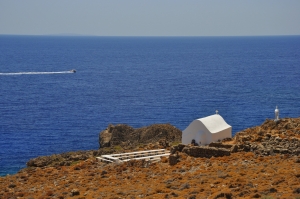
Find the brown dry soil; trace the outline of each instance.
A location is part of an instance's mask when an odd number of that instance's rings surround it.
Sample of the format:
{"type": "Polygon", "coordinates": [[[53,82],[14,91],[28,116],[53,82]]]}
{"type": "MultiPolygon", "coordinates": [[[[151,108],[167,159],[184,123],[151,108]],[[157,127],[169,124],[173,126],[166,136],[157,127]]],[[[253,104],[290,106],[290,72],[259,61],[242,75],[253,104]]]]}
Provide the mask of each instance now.
{"type": "MultiPolygon", "coordinates": [[[[191,199],[198,198],[292,198],[300,198],[300,155],[286,154],[261,155],[254,152],[248,152],[242,151],[223,157],[199,158],[191,157],[184,153],[179,153],[180,158],[180,162],[172,166],[169,163],[168,158],[163,158],[161,162],[149,164],[144,161],[132,161],[120,164],[106,164],[101,162],[97,162],[95,158],[91,158],[73,163],[69,166],[65,166],[31,167],[21,170],[17,174],[4,177],[0,177],[0,199],[13,198],[39,198],[37,199],[54,198],[94,199],[103,198],[187,198],[191,199]]],[[[265,122],[265,128],[256,127],[247,130],[249,134],[255,135],[253,141],[257,142],[257,135],[263,137],[258,140],[264,140],[266,133],[276,136],[281,135],[288,138],[292,136],[294,140],[299,137],[300,118],[291,120],[287,119],[279,124],[272,127],[273,123],[269,121],[265,122]],[[285,124],[289,124],[294,131],[290,130],[285,124]],[[282,125],[285,129],[277,128],[282,125]]],[[[245,133],[240,133],[244,136],[240,138],[245,138],[245,133]]]]}
{"type": "Polygon", "coordinates": [[[221,198],[259,198],[263,197],[268,198],[300,198],[300,162],[298,158],[284,155],[257,157],[251,152],[239,152],[229,156],[214,158],[197,158],[181,155],[182,161],[173,166],[169,165],[167,159],[164,159],[160,162],[147,165],[146,162],[138,161],[129,162],[118,165],[100,163],[93,159],[89,159],[72,166],[37,168],[29,168],[21,171],[15,175],[0,178],[0,198],[75,198],[79,199],[102,198],[221,198]]]}

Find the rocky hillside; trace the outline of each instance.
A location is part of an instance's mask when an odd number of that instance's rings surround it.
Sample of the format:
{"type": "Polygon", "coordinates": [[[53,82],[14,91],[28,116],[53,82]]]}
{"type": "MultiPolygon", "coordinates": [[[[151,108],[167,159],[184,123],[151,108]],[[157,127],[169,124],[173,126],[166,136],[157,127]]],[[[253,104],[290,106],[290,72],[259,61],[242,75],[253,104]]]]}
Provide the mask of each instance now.
{"type": "Polygon", "coordinates": [[[182,132],[175,127],[169,124],[156,124],[145,127],[135,129],[127,125],[123,124],[119,124],[117,125],[109,125],[104,131],[100,132],[99,137],[99,144],[101,148],[108,147],[120,146],[123,148],[129,148],[133,149],[142,144],[155,143],[161,141],[159,140],[164,140],[168,143],[181,142],[182,132]]]}
{"type": "Polygon", "coordinates": [[[183,154],[179,154],[180,160],[176,165],[170,165],[167,158],[163,158],[161,162],[151,164],[141,161],[134,161],[118,164],[107,164],[95,161],[95,159],[88,159],[69,166],[43,167],[34,167],[22,170],[17,174],[0,178],[0,198],[7,199],[27,198],[48,199],[56,198],[63,199],[69,198],[80,199],[94,199],[103,198],[107,199],[128,198],[163,199],[167,198],[194,199],[199,199],[206,198],[210,199],[225,198],[231,199],[240,198],[291,199],[300,197],[300,157],[282,155],[266,156],[257,156],[251,152],[240,152],[234,153],[229,156],[206,158],[196,158],[183,154]]]}
{"type": "Polygon", "coordinates": [[[267,119],[262,125],[246,129],[236,134],[235,139],[237,142],[242,143],[246,141],[261,141],[266,138],[273,136],[273,137],[276,136],[281,138],[284,139],[290,140],[294,138],[300,138],[300,118],[284,118],[276,122],[273,120],[267,119]]]}
{"type": "Polygon", "coordinates": [[[30,159],[27,163],[27,167],[34,167],[57,166],[69,166],[78,162],[91,158],[106,154],[120,153],[135,150],[142,150],[162,148],[166,148],[173,144],[178,144],[181,140],[181,131],[175,127],[169,124],[156,124],[146,127],[135,129],[127,125],[119,124],[115,126],[109,125],[107,129],[103,130],[99,135],[99,142],[101,147],[97,150],[70,152],[59,154],[55,154],[48,156],[41,156],[36,158],[30,159]]]}
{"type": "MultiPolygon", "coordinates": [[[[155,138],[156,143],[149,143],[138,146],[135,150],[141,150],[165,147],[170,148],[172,153],[168,158],[162,158],[160,162],[150,164],[146,161],[131,161],[118,164],[106,164],[98,161],[93,157],[103,153],[108,154],[126,150],[121,148],[122,142],[105,147],[98,150],[85,152],[72,152],[53,156],[50,160],[56,160],[54,165],[49,163],[42,166],[43,158],[47,161],[47,157],[39,157],[41,162],[31,161],[31,166],[14,175],[4,177],[0,177],[0,198],[58,198],[62,199],[69,198],[79,199],[116,198],[185,198],[189,199],[204,198],[214,199],[221,198],[233,199],[238,198],[281,198],[285,199],[294,198],[300,198],[300,156],[299,152],[300,128],[300,118],[287,118],[276,122],[267,119],[262,125],[250,128],[236,134],[234,138],[228,139],[205,146],[178,145],[170,147],[166,146],[170,142],[158,140],[167,136],[155,138]]],[[[152,138],[145,138],[145,140],[152,140],[152,138]]]]}
{"type": "Polygon", "coordinates": [[[272,120],[267,120],[260,126],[249,128],[236,134],[233,140],[238,146],[238,151],[252,151],[257,154],[264,155],[272,155],[275,153],[285,154],[300,155],[300,118],[286,118],[280,120],[276,122],[272,120]]]}

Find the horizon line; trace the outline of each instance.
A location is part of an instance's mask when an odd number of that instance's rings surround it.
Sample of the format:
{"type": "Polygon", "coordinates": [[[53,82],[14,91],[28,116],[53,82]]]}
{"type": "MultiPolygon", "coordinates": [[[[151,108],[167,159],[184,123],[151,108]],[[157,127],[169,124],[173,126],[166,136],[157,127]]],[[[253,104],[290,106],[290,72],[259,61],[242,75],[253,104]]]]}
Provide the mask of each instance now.
{"type": "Polygon", "coordinates": [[[300,34],[287,34],[269,35],[193,35],[195,36],[189,35],[130,35],[94,35],[74,34],[0,34],[0,36],[40,36],[59,37],[263,37],[290,36],[300,36],[300,34]]]}

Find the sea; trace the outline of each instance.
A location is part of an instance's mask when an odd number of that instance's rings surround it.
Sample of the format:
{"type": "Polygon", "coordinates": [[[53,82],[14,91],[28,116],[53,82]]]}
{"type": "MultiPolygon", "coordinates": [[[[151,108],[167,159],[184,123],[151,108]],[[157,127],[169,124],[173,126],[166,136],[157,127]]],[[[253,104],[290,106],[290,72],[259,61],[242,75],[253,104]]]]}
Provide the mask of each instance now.
{"type": "Polygon", "coordinates": [[[260,125],[268,118],[273,120],[275,107],[278,106],[280,118],[300,116],[300,36],[211,37],[110,37],[76,36],[26,36],[0,35],[0,175],[14,174],[25,167],[28,160],[35,157],[81,150],[95,150],[99,148],[98,138],[100,132],[110,124],[127,124],[136,128],[159,123],[169,123],[183,131],[193,120],[215,114],[216,110],[232,128],[233,135],[244,129],[260,125]],[[76,73],[70,72],[74,68],[76,73]]]}

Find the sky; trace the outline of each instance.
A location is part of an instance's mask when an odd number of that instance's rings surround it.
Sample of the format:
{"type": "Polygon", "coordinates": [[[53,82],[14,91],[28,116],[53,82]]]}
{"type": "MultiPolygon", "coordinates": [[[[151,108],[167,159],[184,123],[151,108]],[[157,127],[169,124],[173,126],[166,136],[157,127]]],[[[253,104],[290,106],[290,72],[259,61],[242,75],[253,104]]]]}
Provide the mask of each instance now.
{"type": "Polygon", "coordinates": [[[284,35],[300,35],[300,0],[180,0],[72,0],[0,0],[0,34],[29,35],[81,35],[104,36],[239,36],[284,35]]]}

